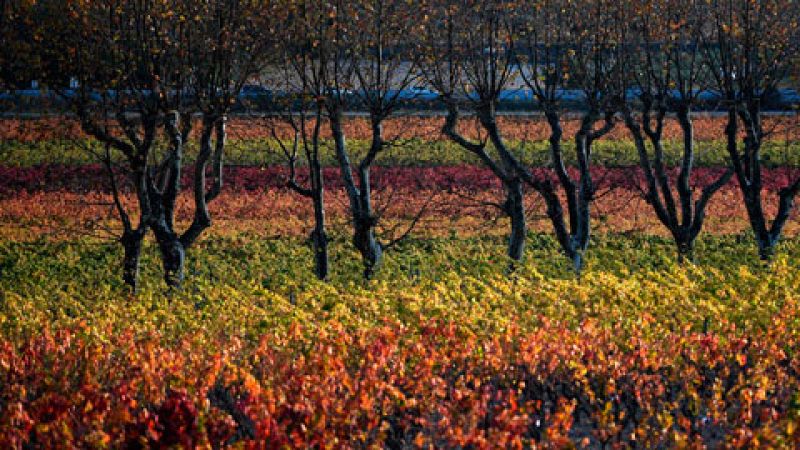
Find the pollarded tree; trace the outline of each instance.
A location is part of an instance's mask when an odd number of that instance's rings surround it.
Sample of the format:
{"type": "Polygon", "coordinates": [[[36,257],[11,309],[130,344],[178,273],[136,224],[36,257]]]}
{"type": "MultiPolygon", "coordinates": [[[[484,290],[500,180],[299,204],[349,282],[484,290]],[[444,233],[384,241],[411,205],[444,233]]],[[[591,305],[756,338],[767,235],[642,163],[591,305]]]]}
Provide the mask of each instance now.
{"type": "Polygon", "coordinates": [[[320,154],[323,147],[322,128],[324,121],[326,100],[330,94],[326,81],[325,55],[330,51],[329,43],[324,41],[328,24],[326,16],[322,15],[318,3],[305,2],[295,2],[285,5],[292,18],[279,31],[278,57],[273,76],[273,84],[279,92],[285,93],[276,102],[279,112],[276,119],[270,121],[273,137],[285,157],[289,170],[288,187],[312,202],[314,213],[314,226],[310,239],[314,255],[315,273],[318,279],[325,280],[329,274],[328,237],[326,232],[325,183],[320,154]],[[286,144],[275,130],[282,124],[289,126],[293,133],[292,143],[286,144]],[[297,166],[300,158],[304,159],[308,170],[308,180],[304,185],[297,177],[297,166]]]}
{"type": "Polygon", "coordinates": [[[523,177],[527,174],[517,156],[507,145],[497,124],[497,107],[501,93],[507,88],[515,73],[513,49],[510,45],[512,28],[510,19],[514,2],[502,1],[435,1],[426,2],[427,17],[420,34],[424,39],[424,57],[422,68],[428,84],[435,89],[447,108],[447,115],[442,133],[465,150],[477,156],[503,186],[506,197],[501,209],[510,220],[511,229],[509,237],[507,253],[513,265],[523,258],[526,235],[526,221],[524,203],[523,177]],[[467,109],[475,114],[487,138],[479,140],[471,140],[460,133],[458,126],[462,109],[467,109]]]}
{"type": "Polygon", "coordinates": [[[797,2],[773,0],[755,2],[747,0],[713,0],[710,5],[709,21],[704,28],[703,42],[704,54],[714,69],[711,74],[716,88],[722,96],[727,114],[727,125],[725,131],[727,149],[756,241],[760,258],[767,261],[771,258],[794,206],[794,201],[800,190],[800,177],[792,181],[778,192],[778,210],[770,222],[765,206],[764,183],[762,177],[763,163],[761,153],[762,146],[770,131],[764,125],[764,107],[770,97],[787,79],[792,70],[800,43],[800,6],[797,2]],[[741,129],[745,137],[742,143],[738,142],[741,129]]]}
{"type": "MultiPolygon", "coordinates": [[[[315,78],[309,86],[323,106],[333,139],[334,149],[342,182],[347,194],[353,231],[353,243],[362,257],[365,278],[370,278],[381,262],[384,251],[406,236],[407,232],[387,243],[381,242],[376,233],[380,218],[373,204],[373,190],[370,170],[377,157],[393,144],[384,136],[382,123],[396,112],[401,103],[403,90],[413,81],[415,70],[412,33],[414,5],[408,2],[379,0],[352,2],[336,0],[297,1],[290,22],[299,21],[304,31],[299,43],[311,43],[304,46],[309,55],[304,68],[315,78]],[[370,147],[357,161],[353,161],[353,154],[347,143],[343,123],[345,113],[355,107],[364,107],[369,114],[372,131],[370,147]]],[[[297,42],[286,42],[292,48],[297,42]]]]}
{"type": "Polygon", "coordinates": [[[645,199],[653,208],[659,220],[671,233],[681,261],[686,257],[691,258],[695,241],[702,229],[709,200],[732,178],[733,170],[725,171],[701,189],[698,197],[690,181],[694,165],[695,153],[692,110],[707,95],[712,71],[703,54],[701,38],[708,11],[708,2],[693,0],[639,0],[624,3],[629,18],[624,31],[626,70],[624,79],[628,94],[622,113],[626,125],[631,133],[639,155],[639,163],[645,178],[645,199]],[[663,130],[670,114],[674,116],[682,132],[680,165],[676,176],[672,177],[665,159],[663,130]]]}
{"type": "Polygon", "coordinates": [[[181,233],[176,231],[174,215],[176,201],[181,189],[180,183],[183,169],[183,149],[193,123],[188,114],[183,117],[181,126],[171,120],[165,121],[165,133],[171,144],[159,168],[158,184],[149,184],[149,194],[153,208],[151,226],[161,251],[167,285],[179,286],[184,277],[185,253],[212,223],[208,205],[220,194],[222,188],[227,115],[247,80],[258,74],[273,50],[273,25],[280,17],[280,12],[261,2],[249,0],[214,0],[207,2],[188,2],[186,14],[193,19],[190,32],[185,35],[188,82],[180,87],[190,96],[191,112],[197,111],[201,114],[200,149],[194,164],[193,188],[194,212],[191,224],[181,233]]]}
{"type": "MultiPolygon", "coordinates": [[[[41,60],[58,62],[45,74],[52,89],[62,88],[61,77],[67,72],[79,82],[77,90],[62,91],[62,96],[76,114],[84,131],[106,147],[104,162],[109,172],[115,203],[123,229],[120,242],[124,249],[123,281],[136,290],[142,242],[151,225],[158,219],[158,210],[165,208],[155,204],[154,190],[159,183],[165,190],[168,179],[164,176],[169,159],[156,161],[160,129],[179,127],[180,116],[189,117],[186,89],[188,80],[187,35],[192,32],[192,20],[180,3],[132,1],[90,2],[71,1],[67,2],[48,1],[40,3],[41,13],[53,22],[51,37],[39,50],[41,60]],[[113,170],[112,157],[115,153],[121,155],[124,163],[120,167],[137,196],[132,215],[120,199],[120,185],[113,170]]],[[[189,134],[188,120],[183,120],[185,136],[189,134]]],[[[168,154],[180,151],[173,148],[168,154]]]]}
{"type": "Polygon", "coordinates": [[[58,70],[49,74],[54,86],[58,77],[67,72],[77,79],[79,88],[61,93],[77,115],[84,131],[105,146],[106,151],[102,158],[108,170],[116,207],[123,229],[120,241],[124,249],[123,280],[136,290],[142,241],[149,230],[153,230],[160,247],[167,285],[175,287],[182,283],[185,251],[210,223],[206,204],[219,193],[224,139],[224,115],[252,67],[251,61],[259,55],[258,48],[252,46],[254,11],[259,11],[257,2],[227,0],[199,3],[187,1],[153,2],[136,0],[103,2],[41,2],[41,6],[54,23],[54,39],[40,48],[43,61],[58,61],[58,70]],[[192,129],[192,114],[202,112],[203,125],[194,186],[196,209],[192,225],[179,236],[174,230],[175,201],[180,192],[184,148],[192,129]],[[123,183],[131,187],[137,196],[134,205],[127,205],[119,198],[123,183]],[[215,185],[206,191],[205,168],[213,157],[215,185]],[[121,155],[120,169],[125,175],[128,183],[118,181],[114,155],[121,155]],[[212,133],[216,135],[216,150],[211,150],[212,133]]]}
{"type": "Polygon", "coordinates": [[[617,3],[609,0],[595,0],[584,2],[573,2],[557,0],[542,0],[517,10],[514,38],[518,65],[521,77],[543,111],[550,129],[549,146],[553,172],[566,202],[567,217],[555,184],[548,179],[541,180],[523,172],[525,180],[541,195],[547,206],[547,214],[553,226],[562,251],[572,261],[575,272],[579,275],[584,265],[584,255],[590,243],[591,221],[591,205],[595,197],[596,189],[591,171],[593,143],[611,131],[616,123],[615,114],[623,94],[619,79],[622,46],[619,23],[625,20],[617,3]],[[577,178],[569,173],[564,156],[562,120],[577,107],[580,126],[574,138],[573,148],[577,164],[577,178]]]}
{"type": "Polygon", "coordinates": [[[353,170],[346,155],[340,153],[341,149],[337,148],[337,154],[349,199],[354,232],[353,241],[362,256],[365,277],[369,278],[381,261],[384,250],[396,243],[396,239],[388,243],[378,241],[375,231],[379,218],[373,206],[372,182],[369,171],[376,160],[393,143],[384,135],[383,122],[395,115],[408,89],[417,79],[419,53],[417,49],[417,40],[414,34],[418,10],[414,3],[400,0],[360,0],[350,4],[352,11],[347,39],[352,50],[351,55],[356,84],[354,93],[359,104],[365,108],[369,116],[371,135],[369,148],[355,169],[358,182],[356,186],[350,174],[353,170]]]}

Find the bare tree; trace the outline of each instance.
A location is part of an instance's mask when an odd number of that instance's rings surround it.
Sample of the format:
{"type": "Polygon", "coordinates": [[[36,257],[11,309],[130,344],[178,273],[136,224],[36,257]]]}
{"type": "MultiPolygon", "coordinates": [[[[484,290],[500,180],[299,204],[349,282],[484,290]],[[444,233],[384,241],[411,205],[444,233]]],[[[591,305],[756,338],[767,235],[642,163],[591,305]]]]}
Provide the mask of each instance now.
{"type": "Polygon", "coordinates": [[[523,176],[527,174],[518,158],[507,145],[496,122],[497,109],[500,93],[506,89],[515,73],[513,50],[510,45],[511,25],[508,6],[512,3],[501,1],[483,2],[464,0],[460,1],[431,1],[427,7],[430,15],[424,29],[426,55],[423,71],[427,81],[438,93],[447,108],[447,116],[442,130],[444,135],[467,151],[477,156],[485,166],[489,168],[502,185],[505,193],[505,202],[500,206],[503,213],[510,219],[511,229],[508,242],[507,254],[512,261],[512,266],[523,258],[527,230],[524,203],[523,176]],[[459,131],[460,111],[464,107],[475,114],[486,137],[479,140],[471,140],[459,131]]]}
{"type": "Polygon", "coordinates": [[[365,278],[370,278],[381,262],[384,251],[397,243],[397,239],[388,242],[381,242],[375,232],[380,218],[373,204],[373,190],[370,170],[380,155],[394,143],[384,134],[383,123],[398,112],[405,90],[417,79],[418,57],[413,30],[416,8],[412,3],[399,0],[362,0],[348,3],[351,12],[344,21],[347,25],[342,36],[348,50],[354,85],[354,99],[360,107],[365,108],[369,116],[371,135],[369,148],[354,168],[343,139],[337,137],[341,134],[341,110],[331,112],[331,124],[334,135],[338,163],[349,201],[353,231],[353,242],[362,257],[365,278]]]}
{"type": "Polygon", "coordinates": [[[574,263],[574,270],[579,274],[583,267],[583,255],[588,247],[590,235],[590,207],[595,191],[590,169],[592,144],[615,126],[614,114],[619,97],[619,87],[612,83],[619,61],[616,36],[605,28],[615,9],[611,2],[596,1],[578,5],[549,1],[526,5],[505,1],[483,2],[432,2],[436,13],[428,27],[432,32],[427,45],[429,52],[426,68],[427,79],[439,92],[448,109],[448,115],[443,131],[452,140],[479,158],[501,182],[507,195],[502,210],[511,220],[508,254],[515,261],[522,259],[526,230],[522,186],[527,184],[543,198],[558,241],[563,251],[574,263]],[[529,170],[506,143],[497,124],[496,111],[500,96],[517,76],[533,93],[551,128],[550,149],[555,177],[565,196],[568,214],[566,218],[555,184],[549,176],[529,170]],[[579,173],[578,180],[571,177],[564,161],[562,145],[562,97],[568,89],[579,92],[580,102],[587,107],[580,114],[581,126],[575,138],[575,150],[579,173]],[[474,112],[486,137],[479,141],[471,141],[458,132],[459,106],[466,106],[474,112]]]}
{"type": "Polygon", "coordinates": [[[380,218],[373,205],[373,190],[370,169],[378,157],[392,143],[383,135],[383,122],[396,112],[401,103],[401,92],[412,82],[414,75],[414,53],[409,50],[414,41],[409,38],[413,16],[413,5],[407,2],[379,0],[352,2],[334,1],[305,1],[297,3],[298,13],[293,16],[304,24],[311,47],[308,71],[314,74],[313,89],[321,91],[315,94],[322,101],[332,136],[341,178],[347,194],[353,230],[353,242],[363,261],[365,278],[371,278],[382,259],[384,251],[397,243],[398,238],[386,243],[381,242],[375,232],[380,218]],[[369,115],[372,132],[370,148],[355,164],[346,140],[343,124],[345,112],[356,106],[365,108],[369,115]]]}
{"type": "Polygon", "coordinates": [[[246,81],[258,73],[272,49],[272,39],[261,37],[260,32],[269,32],[270,21],[262,20],[275,12],[255,2],[246,0],[215,0],[207,3],[188,2],[188,14],[196,20],[186,38],[189,82],[176,88],[186,90],[191,97],[192,111],[197,110],[201,113],[200,150],[195,161],[193,183],[194,213],[192,223],[181,233],[176,232],[174,216],[177,197],[181,189],[183,147],[188,138],[192,123],[189,114],[184,114],[178,127],[177,118],[165,121],[165,131],[171,146],[160,166],[158,184],[149,184],[149,195],[154,206],[151,226],[161,251],[167,285],[179,286],[183,280],[185,253],[212,223],[208,205],[220,194],[222,187],[227,115],[246,81]]]}
{"type": "Polygon", "coordinates": [[[249,23],[255,17],[251,11],[239,11],[246,5],[256,6],[253,2],[222,0],[203,4],[180,1],[157,3],[136,0],[82,3],[43,2],[56,14],[59,40],[41,48],[42,60],[58,60],[62,70],[77,78],[78,89],[62,91],[62,95],[76,113],[85,132],[108,147],[104,160],[109,174],[115,203],[123,229],[120,241],[124,249],[123,276],[124,282],[136,290],[141,244],[148,230],[153,230],[161,252],[167,286],[178,287],[182,282],[185,251],[210,223],[206,204],[219,193],[224,142],[224,114],[260,53],[251,44],[249,23]],[[184,149],[192,128],[192,114],[198,110],[203,114],[203,127],[195,177],[195,217],[191,226],[180,236],[174,229],[174,211],[181,184],[184,149]],[[115,155],[122,155],[121,170],[137,195],[132,215],[120,197],[123,186],[116,178],[115,155]],[[205,186],[205,168],[213,157],[215,185],[207,192],[205,186]],[[215,150],[211,150],[211,135],[216,134],[215,150]]]}
{"type": "Polygon", "coordinates": [[[287,186],[298,194],[311,200],[314,212],[314,227],[310,236],[310,240],[314,254],[315,274],[319,280],[327,280],[329,273],[328,242],[326,227],[325,198],[324,199],[325,182],[320,157],[320,153],[323,143],[321,137],[321,128],[323,124],[323,113],[322,106],[318,101],[307,102],[308,96],[302,94],[292,103],[300,107],[296,111],[290,110],[281,116],[281,122],[289,126],[293,133],[293,138],[290,144],[286,144],[281,137],[276,134],[273,123],[273,138],[281,150],[286,159],[289,170],[287,186]],[[297,166],[299,157],[304,159],[308,172],[308,180],[305,186],[297,179],[297,166]]]}
{"type": "Polygon", "coordinates": [[[763,125],[764,104],[791,72],[800,39],[800,28],[796,25],[800,19],[800,7],[797,3],[774,0],[755,2],[744,0],[714,0],[710,6],[710,19],[703,36],[704,54],[714,69],[712,75],[716,88],[722,95],[728,117],[725,132],[727,148],[747,212],[751,228],[754,233],[760,258],[767,261],[771,258],[793,208],[795,198],[800,190],[800,177],[778,191],[778,211],[770,222],[765,209],[762,174],[762,146],[770,131],[763,125]],[[741,128],[745,136],[742,144],[738,142],[741,128]]]}
{"type": "Polygon", "coordinates": [[[554,228],[557,239],[565,255],[573,261],[574,270],[579,276],[584,264],[584,254],[589,247],[591,226],[591,206],[596,190],[591,171],[593,143],[611,131],[615,125],[615,112],[623,94],[617,78],[619,72],[621,43],[618,23],[624,19],[616,2],[602,0],[574,3],[555,0],[543,0],[523,9],[517,20],[517,55],[521,77],[532,92],[544,114],[550,129],[549,145],[553,170],[566,202],[567,218],[554,184],[548,179],[538,179],[526,174],[525,179],[543,198],[547,206],[547,214],[554,228]],[[574,149],[578,173],[577,179],[570,175],[564,158],[562,121],[568,108],[575,108],[576,98],[584,110],[578,112],[580,127],[574,139],[574,149]]]}
{"type": "Polygon", "coordinates": [[[325,280],[329,274],[328,237],[326,232],[325,185],[320,154],[323,143],[321,135],[325,111],[325,99],[329,93],[325,80],[327,66],[323,65],[323,53],[329,51],[329,47],[324,43],[327,20],[314,5],[299,3],[292,12],[293,20],[281,29],[280,62],[276,69],[274,86],[285,93],[283,98],[277,100],[281,109],[278,120],[271,120],[273,138],[285,156],[289,172],[287,186],[302,196],[311,200],[314,211],[314,226],[310,239],[314,253],[315,273],[318,279],[325,280]],[[297,166],[299,157],[304,159],[308,170],[308,182],[304,185],[297,178],[297,166]],[[281,124],[288,125],[293,133],[293,140],[287,145],[275,129],[281,124]]]}
{"type": "MultiPolygon", "coordinates": [[[[120,241],[124,249],[123,280],[136,291],[142,242],[149,228],[156,218],[158,206],[150,191],[155,187],[154,178],[165,180],[157,171],[167,166],[168,158],[161,163],[155,162],[159,129],[165,126],[177,127],[180,113],[176,112],[186,107],[183,89],[187,74],[185,58],[177,58],[190,27],[170,18],[175,11],[167,5],[152,5],[137,1],[82,4],[68,3],[58,6],[56,1],[49,4],[62,19],[59,23],[60,41],[51,43],[43,52],[43,59],[63,59],[63,68],[76,77],[80,86],[75,92],[65,91],[62,95],[75,111],[85,132],[107,146],[105,162],[110,178],[113,195],[123,229],[120,241]],[[122,154],[124,162],[122,168],[136,194],[137,223],[120,199],[121,186],[112,167],[113,153],[122,154]]],[[[180,141],[172,153],[181,152],[182,146],[180,141]]],[[[188,12],[177,10],[179,15],[188,12]]]]}
{"type": "Polygon", "coordinates": [[[695,241],[703,226],[709,201],[732,177],[733,170],[726,170],[712,182],[703,187],[698,198],[690,182],[694,165],[695,153],[692,111],[700,98],[707,93],[712,70],[703,57],[701,34],[708,13],[706,2],[691,0],[661,1],[641,0],[624,3],[630,19],[624,31],[626,69],[622,79],[628,90],[628,98],[622,109],[625,124],[631,133],[639,155],[639,163],[646,181],[645,198],[653,208],[659,220],[671,233],[681,261],[686,257],[691,258],[695,241]],[[682,131],[681,149],[682,155],[676,179],[671,180],[664,154],[664,127],[670,113],[674,115],[682,131]]]}

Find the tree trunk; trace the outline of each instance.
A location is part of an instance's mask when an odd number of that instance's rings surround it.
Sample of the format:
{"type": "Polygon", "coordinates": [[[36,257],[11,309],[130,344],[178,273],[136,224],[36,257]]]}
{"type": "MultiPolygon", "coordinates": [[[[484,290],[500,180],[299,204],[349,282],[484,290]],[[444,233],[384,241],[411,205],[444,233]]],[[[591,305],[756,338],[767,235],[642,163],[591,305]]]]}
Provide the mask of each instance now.
{"type": "Polygon", "coordinates": [[[678,261],[679,265],[683,265],[687,262],[694,262],[694,238],[690,237],[683,238],[676,239],[675,243],[677,248],[678,256],[678,261]]]}
{"type": "Polygon", "coordinates": [[[324,204],[321,190],[319,190],[314,197],[315,227],[311,235],[311,239],[314,253],[315,267],[315,273],[318,279],[322,280],[326,280],[329,274],[328,239],[325,230],[325,219],[324,204]]]}
{"type": "MultiPolygon", "coordinates": [[[[364,278],[370,279],[383,258],[383,248],[376,238],[374,231],[376,220],[371,207],[371,191],[369,173],[369,162],[362,162],[358,168],[360,186],[357,186],[353,175],[353,170],[347,150],[342,125],[342,117],[340,109],[335,109],[329,112],[330,126],[334,141],[334,145],[342,179],[350,204],[350,211],[354,229],[353,240],[354,245],[361,255],[364,266],[364,278]]],[[[374,152],[376,143],[374,139],[370,153],[374,152]]]]}
{"type": "Polygon", "coordinates": [[[364,278],[370,279],[381,262],[383,255],[383,248],[376,238],[374,232],[374,218],[369,215],[359,214],[354,220],[354,244],[362,256],[362,260],[364,265],[364,278]]]}
{"type": "Polygon", "coordinates": [[[572,254],[573,270],[578,280],[581,281],[582,271],[584,267],[584,263],[583,252],[579,251],[573,251],[572,254]]]}
{"type": "Polygon", "coordinates": [[[144,233],[132,230],[126,230],[120,240],[124,250],[123,265],[123,282],[130,287],[132,292],[135,293],[138,291],[138,282],[140,259],[142,245],[144,233]]]}
{"type": "Polygon", "coordinates": [[[154,234],[158,243],[164,270],[164,280],[168,287],[173,288],[180,288],[184,278],[185,249],[178,236],[173,230],[168,227],[165,220],[161,218],[152,226],[154,234]]]}
{"type": "Polygon", "coordinates": [[[580,134],[576,138],[576,145],[580,174],[579,187],[577,193],[573,194],[575,198],[575,215],[570,215],[570,225],[574,223],[573,244],[573,268],[579,280],[584,266],[584,254],[589,246],[591,234],[591,204],[594,198],[594,186],[591,177],[589,158],[592,139],[588,136],[580,134]]]}
{"type": "Polygon", "coordinates": [[[505,186],[506,192],[505,212],[509,216],[511,223],[511,231],[508,244],[508,256],[512,259],[511,268],[513,269],[516,263],[522,261],[526,236],[526,221],[524,208],[522,184],[520,180],[516,179],[511,183],[505,186]]]}
{"type": "Polygon", "coordinates": [[[728,152],[731,157],[733,167],[737,177],[750,224],[755,237],[760,258],[764,261],[769,261],[773,254],[776,240],[768,228],[764,211],[762,205],[761,192],[762,188],[760,172],[760,142],[761,134],[760,122],[754,121],[758,116],[759,112],[755,109],[752,116],[743,113],[742,118],[745,124],[746,137],[744,144],[744,151],[740,152],[737,144],[738,134],[738,126],[737,111],[736,107],[730,107],[728,113],[728,121],[725,131],[728,152]]]}
{"type": "Polygon", "coordinates": [[[770,262],[774,254],[775,246],[775,241],[769,238],[757,237],[757,243],[759,256],[762,261],[766,262],[770,262]]]}

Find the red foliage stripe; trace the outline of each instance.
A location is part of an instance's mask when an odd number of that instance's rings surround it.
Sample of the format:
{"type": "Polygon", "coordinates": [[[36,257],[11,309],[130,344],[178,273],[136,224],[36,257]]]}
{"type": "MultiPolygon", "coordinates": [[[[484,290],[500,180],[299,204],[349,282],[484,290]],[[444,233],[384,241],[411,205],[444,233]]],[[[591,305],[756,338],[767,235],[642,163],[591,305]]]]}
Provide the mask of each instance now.
{"type": "MultiPolygon", "coordinates": [[[[70,166],[62,165],[46,165],[31,167],[0,167],[0,196],[9,196],[21,191],[31,192],[64,190],[74,192],[108,192],[109,186],[108,177],[101,165],[70,166]]],[[[498,187],[497,180],[488,169],[477,166],[462,165],[458,166],[415,167],[376,167],[372,171],[374,185],[379,189],[383,187],[404,190],[428,189],[444,191],[459,190],[482,191],[498,187]]],[[[258,167],[226,167],[224,189],[231,192],[284,188],[288,172],[283,166],[258,167]]],[[[598,189],[616,187],[633,190],[643,186],[642,174],[638,167],[610,168],[596,166],[591,169],[598,189]]],[[[764,185],[767,191],[776,192],[800,176],[800,168],[782,167],[763,170],[764,185]]],[[[724,170],[719,168],[698,168],[693,171],[692,183],[702,186],[710,183],[724,170]]],[[[336,168],[325,168],[324,176],[329,189],[339,189],[343,187],[336,168]]],[[[184,173],[182,182],[186,188],[191,184],[193,170],[189,167],[184,173]]],[[[553,178],[552,172],[543,168],[537,168],[533,171],[542,176],[553,178]]],[[[305,172],[300,170],[300,180],[304,178],[305,172]]],[[[735,178],[730,185],[736,186],[735,178]]],[[[573,168],[572,174],[577,175],[573,168]]]]}

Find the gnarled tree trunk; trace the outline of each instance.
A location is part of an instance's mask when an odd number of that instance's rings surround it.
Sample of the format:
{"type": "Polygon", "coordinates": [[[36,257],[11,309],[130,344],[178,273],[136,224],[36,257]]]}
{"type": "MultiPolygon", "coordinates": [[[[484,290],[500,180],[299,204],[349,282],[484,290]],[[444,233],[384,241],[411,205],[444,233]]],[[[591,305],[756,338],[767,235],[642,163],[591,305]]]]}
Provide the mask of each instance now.
{"type": "Polygon", "coordinates": [[[755,236],[760,259],[770,261],[794,206],[794,201],[800,190],[800,178],[780,190],[778,196],[778,210],[770,225],[764,209],[762,194],[763,186],[761,174],[761,146],[765,134],[761,120],[761,110],[757,99],[742,106],[729,107],[726,131],[727,146],[743,197],[750,224],[755,236]],[[745,126],[744,150],[740,152],[737,143],[738,126],[737,115],[745,126]]]}
{"type": "Polygon", "coordinates": [[[645,198],[653,208],[659,221],[669,230],[677,250],[679,264],[692,259],[695,243],[704,223],[707,205],[713,195],[729,181],[733,173],[730,169],[720,175],[716,180],[703,188],[699,199],[695,200],[693,190],[689,183],[694,162],[694,146],[693,127],[689,107],[684,105],[679,108],[676,115],[682,131],[683,141],[683,152],[681,164],[675,185],[678,195],[677,202],[674,196],[665,164],[662,140],[666,109],[660,106],[655,117],[651,117],[651,105],[645,99],[640,125],[629,110],[623,113],[626,126],[631,133],[639,156],[639,164],[644,174],[646,183],[645,198]],[[652,163],[646,147],[644,133],[653,147],[654,157],[652,163]]]}
{"type": "MultiPolygon", "coordinates": [[[[113,203],[123,227],[123,232],[118,241],[123,248],[122,275],[123,282],[129,287],[133,293],[137,292],[142,243],[147,232],[151,215],[150,198],[148,194],[146,170],[146,161],[154,140],[156,124],[156,118],[150,116],[142,117],[141,124],[144,133],[144,139],[134,139],[129,143],[110,134],[106,127],[100,126],[89,117],[85,111],[79,111],[82,129],[87,133],[105,144],[105,154],[102,160],[108,177],[113,198],[113,203]],[[112,148],[122,152],[128,160],[131,167],[130,180],[135,190],[140,214],[138,226],[134,227],[129,214],[122,202],[120,196],[120,188],[118,184],[112,161],[111,152],[112,148]]],[[[128,135],[136,135],[133,123],[125,119],[120,119],[128,135]]]]}
{"type": "Polygon", "coordinates": [[[138,281],[142,244],[145,233],[138,230],[125,230],[119,241],[122,246],[124,251],[123,264],[123,282],[130,287],[133,293],[138,292],[138,281]]]}
{"type": "Polygon", "coordinates": [[[151,207],[150,226],[158,243],[164,270],[164,281],[170,288],[179,288],[184,280],[184,268],[187,251],[211,224],[211,219],[207,204],[215,199],[221,191],[222,181],[223,155],[225,140],[225,117],[213,114],[204,114],[200,150],[195,166],[193,193],[195,209],[193,221],[183,234],[177,234],[174,225],[174,213],[175,205],[180,188],[183,148],[190,131],[189,118],[185,116],[183,126],[180,130],[178,124],[179,114],[175,113],[168,116],[164,126],[171,141],[172,150],[164,164],[165,168],[159,187],[151,177],[147,183],[151,207]],[[213,157],[213,182],[210,189],[206,188],[206,170],[213,157]],[[212,143],[212,139],[216,134],[216,142],[212,143]]]}
{"type": "Polygon", "coordinates": [[[522,183],[519,178],[515,178],[504,185],[506,193],[506,200],[504,205],[504,210],[510,219],[511,225],[511,230],[508,241],[508,255],[511,260],[515,262],[521,261],[523,257],[527,231],[522,183]]]}
{"type": "MultiPolygon", "coordinates": [[[[374,234],[377,221],[371,203],[371,182],[369,173],[370,159],[368,162],[369,154],[361,163],[358,168],[359,186],[354,179],[352,166],[346,146],[342,123],[342,113],[337,107],[330,114],[330,125],[334,140],[336,154],[343,182],[348,196],[353,230],[353,244],[360,253],[364,267],[364,277],[368,279],[372,277],[375,271],[382,261],[383,255],[383,247],[374,234]]],[[[376,141],[373,134],[373,142],[369,153],[375,156],[380,149],[375,147],[383,144],[376,141]]]]}
{"type": "Polygon", "coordinates": [[[492,172],[501,183],[505,191],[506,199],[501,208],[503,213],[510,218],[511,228],[508,240],[507,255],[511,260],[510,269],[514,270],[523,257],[527,231],[524,203],[524,194],[521,175],[516,172],[526,172],[520,168],[520,164],[508,150],[497,126],[495,109],[490,105],[484,107],[477,111],[481,125],[487,132],[489,139],[499,156],[498,162],[486,151],[485,143],[472,142],[460,134],[457,129],[459,114],[457,105],[451,101],[447,101],[448,113],[442,132],[454,142],[466,150],[476,155],[492,172]]]}
{"type": "Polygon", "coordinates": [[[600,120],[597,111],[587,111],[581,121],[581,126],[575,137],[575,148],[579,174],[579,178],[575,181],[568,173],[563,157],[563,151],[561,146],[562,130],[559,113],[552,109],[546,111],[546,117],[552,134],[549,139],[552,162],[556,176],[566,198],[566,202],[569,226],[565,223],[564,211],[560,200],[549,181],[544,182],[533,179],[530,175],[526,175],[526,179],[540,194],[547,205],[547,213],[555,230],[557,239],[565,256],[571,260],[575,274],[580,277],[585,264],[584,255],[589,246],[591,234],[591,205],[594,199],[595,189],[590,171],[592,143],[609,132],[614,126],[613,114],[607,113],[604,119],[604,124],[599,130],[593,130],[593,126],[600,120]]]}

